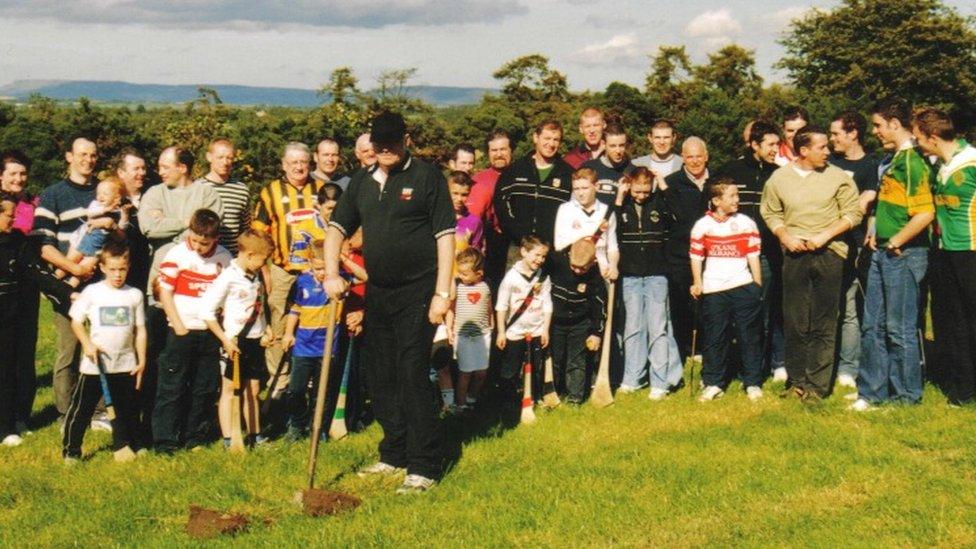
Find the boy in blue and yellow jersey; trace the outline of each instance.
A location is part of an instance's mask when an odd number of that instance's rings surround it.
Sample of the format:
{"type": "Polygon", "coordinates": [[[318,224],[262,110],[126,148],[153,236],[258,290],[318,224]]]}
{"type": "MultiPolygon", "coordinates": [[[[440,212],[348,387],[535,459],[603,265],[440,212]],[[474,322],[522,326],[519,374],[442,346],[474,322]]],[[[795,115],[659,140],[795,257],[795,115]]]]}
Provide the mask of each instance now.
{"type": "MultiPolygon", "coordinates": [[[[326,343],[329,299],[322,285],[325,275],[324,240],[315,240],[311,246],[310,269],[298,276],[292,288],[292,298],[282,341],[282,348],[292,351],[291,370],[287,394],[288,440],[296,440],[304,436],[309,425],[310,417],[309,411],[310,403],[307,394],[310,378],[313,382],[312,395],[318,381],[316,374],[320,367],[326,343]]],[[[338,341],[339,330],[336,330],[333,345],[338,341]]],[[[336,322],[341,318],[340,311],[336,311],[336,322]]]]}

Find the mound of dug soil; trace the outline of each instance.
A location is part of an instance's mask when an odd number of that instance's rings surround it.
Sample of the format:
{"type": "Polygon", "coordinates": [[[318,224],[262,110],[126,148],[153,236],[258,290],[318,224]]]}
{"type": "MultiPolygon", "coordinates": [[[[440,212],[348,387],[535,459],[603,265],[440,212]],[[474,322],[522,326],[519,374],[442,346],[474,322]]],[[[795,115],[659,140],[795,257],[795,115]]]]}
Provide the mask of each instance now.
{"type": "Polygon", "coordinates": [[[186,527],[187,534],[193,538],[202,539],[210,538],[219,535],[233,535],[245,531],[249,524],[248,518],[240,514],[228,514],[194,505],[190,505],[189,517],[186,527]]]}
{"type": "Polygon", "coordinates": [[[359,498],[345,493],[316,489],[311,489],[302,491],[302,500],[304,512],[311,516],[316,516],[334,515],[341,512],[354,509],[359,506],[362,502],[359,498]]]}

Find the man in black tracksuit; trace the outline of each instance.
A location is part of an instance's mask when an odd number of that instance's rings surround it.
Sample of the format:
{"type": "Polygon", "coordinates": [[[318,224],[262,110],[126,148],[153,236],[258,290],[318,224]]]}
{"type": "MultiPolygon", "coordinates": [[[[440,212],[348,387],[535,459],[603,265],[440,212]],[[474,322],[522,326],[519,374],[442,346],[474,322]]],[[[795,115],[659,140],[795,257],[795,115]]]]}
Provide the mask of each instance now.
{"type": "Polygon", "coordinates": [[[707,166],[708,154],[704,141],[696,137],[688,137],[683,144],[681,151],[684,167],[666,178],[663,195],[674,218],[670,237],[667,242],[669,297],[674,333],[683,364],[690,352],[692,328],[695,322],[690,291],[692,280],[690,262],[690,232],[696,221],[704,215],[706,204],[702,194],[709,179],[707,166]]]}
{"type": "Polygon", "coordinates": [[[428,375],[435,323],[442,323],[449,306],[454,248],[455,216],[444,177],[438,168],[410,156],[405,144],[406,125],[400,115],[385,113],[374,118],[370,136],[378,158],[375,166],[355,172],[332,214],[326,241],[326,289],[331,299],[340,299],[347,286],[339,275],[339,252],[343,239],[361,227],[363,231],[365,267],[368,273],[364,327],[366,372],[376,418],[385,434],[379,445],[380,461],[360,471],[361,475],[394,475],[406,468],[407,476],[397,493],[423,492],[431,487],[441,472],[442,458],[438,420],[428,375]]]}
{"type": "Polygon", "coordinates": [[[599,349],[606,316],[607,287],[596,264],[595,247],[590,239],[582,239],[565,251],[551,254],[548,265],[552,287],[553,314],[551,326],[551,347],[553,356],[554,380],[558,391],[564,395],[568,403],[577,404],[582,403],[586,396],[587,374],[594,352],[599,349]]]}
{"type": "Polygon", "coordinates": [[[562,134],[562,127],[557,121],[545,121],[536,127],[533,137],[535,150],[533,154],[515,162],[502,172],[497,183],[493,204],[503,234],[509,244],[508,268],[519,259],[518,250],[522,237],[535,233],[550,246],[553,241],[555,218],[560,205],[570,199],[572,188],[572,168],[557,156],[562,134]]]}
{"type": "Polygon", "coordinates": [[[730,162],[721,169],[719,174],[733,179],[737,185],[740,199],[739,212],[746,214],[756,222],[760,230],[763,302],[764,346],[767,363],[765,372],[773,371],[784,366],[784,350],[782,304],[782,252],[779,241],[768,229],[759,212],[761,197],[766,182],[778,167],[775,163],[775,156],[779,146],[779,135],[776,126],[764,121],[756,121],[752,126],[749,137],[749,151],[746,155],[730,162]]]}

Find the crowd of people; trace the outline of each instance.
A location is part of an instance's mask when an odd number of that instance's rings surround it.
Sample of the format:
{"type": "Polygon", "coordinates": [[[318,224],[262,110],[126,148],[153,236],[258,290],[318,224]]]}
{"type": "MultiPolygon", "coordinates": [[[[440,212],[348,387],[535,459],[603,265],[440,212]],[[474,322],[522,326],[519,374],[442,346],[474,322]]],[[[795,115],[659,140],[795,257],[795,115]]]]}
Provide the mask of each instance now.
{"type": "Polygon", "coordinates": [[[379,114],[355,144],[356,169],[340,174],[340,143],[326,137],[314,147],[292,142],[283,149],[281,178],[265,184],[255,198],[233,175],[235,145],[225,138],[209,143],[205,176],[194,179],[194,151],[168,146],[158,157],[159,183],[144,190],[147,158],[125,148],[97,178],[98,145],[80,136],[65,154],[67,175],[35,197],[26,191],[31,161],[17,150],[0,155],[0,313],[5,319],[0,367],[0,437],[4,446],[20,445],[31,428],[40,293],[52,302],[57,343],[52,380],[66,463],[76,463],[88,428],[112,430],[114,458],[125,462],[150,449],[163,455],[232,438],[233,395],[240,394],[248,444],[263,444],[276,435],[262,416],[261,391],[282,402],[284,440],[307,438],[315,384],[326,347],[334,351],[325,413],[355,430],[374,417],[384,431],[378,460],[360,474],[406,474],[399,492],[427,491],[440,475],[443,455],[439,417],[494,406],[503,417],[539,399],[548,362],[555,390],[568,406],[588,399],[598,352],[607,344],[618,393],[646,391],[657,402],[683,387],[685,364],[701,363],[700,401],[721,398],[737,378],[748,400],[760,400],[769,379],[786,383],[779,396],[814,403],[831,395],[835,386],[852,387],[850,410],[864,412],[890,402],[919,403],[925,376],[937,383],[954,406],[976,398],[976,150],[960,137],[947,113],[889,97],[867,113],[843,111],[824,129],[813,126],[803,108],[790,108],[780,121],[751,120],[744,127],[742,155],[716,170],[709,163],[708,144],[693,135],[678,141],[673,123],[661,119],[645,130],[651,152],[633,159],[627,129],[594,107],[579,115],[580,143],[561,156],[564,128],[550,119],[533,128],[531,153],[515,160],[511,136],[496,129],[485,140],[486,168],[473,174],[479,151],[460,143],[444,168],[410,155],[406,123],[398,114],[379,114]],[[938,344],[926,361],[923,334],[929,329],[938,344]],[[866,152],[869,132],[881,143],[881,154],[866,152]],[[330,321],[337,324],[335,341],[326,341],[330,321]],[[339,391],[350,398],[337,406],[339,391]]]}

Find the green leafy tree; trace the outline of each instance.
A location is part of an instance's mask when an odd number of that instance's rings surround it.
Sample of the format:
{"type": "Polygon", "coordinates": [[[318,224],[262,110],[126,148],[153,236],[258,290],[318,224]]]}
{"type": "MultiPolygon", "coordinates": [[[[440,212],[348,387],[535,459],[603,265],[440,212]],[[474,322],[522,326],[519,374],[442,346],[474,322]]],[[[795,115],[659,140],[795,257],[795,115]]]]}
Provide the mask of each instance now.
{"type": "Polygon", "coordinates": [[[843,0],[838,8],[828,11],[815,10],[792,23],[789,32],[782,41],[788,53],[776,66],[785,69],[796,87],[811,94],[847,98],[863,106],[890,94],[896,94],[919,104],[936,104],[952,109],[967,128],[976,123],[976,32],[971,18],[965,18],[939,0],[843,0]]]}

